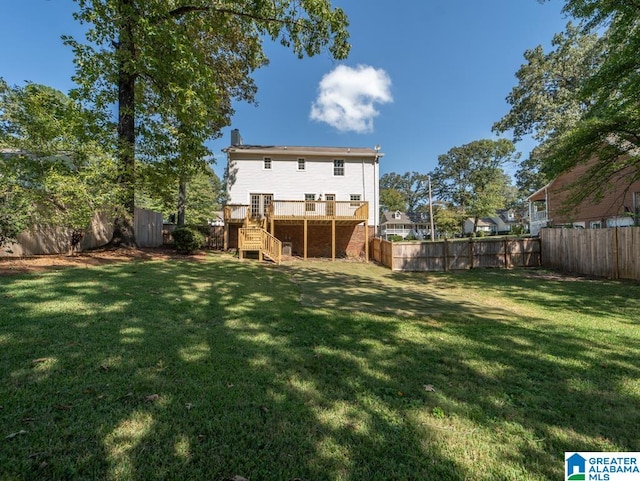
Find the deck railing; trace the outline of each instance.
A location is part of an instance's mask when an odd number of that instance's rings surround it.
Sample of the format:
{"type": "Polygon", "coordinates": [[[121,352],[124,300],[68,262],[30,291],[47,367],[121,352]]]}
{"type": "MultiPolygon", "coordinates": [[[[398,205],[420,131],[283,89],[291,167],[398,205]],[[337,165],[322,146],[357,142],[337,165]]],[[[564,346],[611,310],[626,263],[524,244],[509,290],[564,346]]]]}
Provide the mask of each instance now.
{"type": "Polygon", "coordinates": [[[532,211],[530,220],[534,222],[548,221],[547,210],[542,210],[544,211],[532,211]]]}
{"type": "Polygon", "coordinates": [[[230,204],[225,206],[224,207],[224,221],[227,223],[235,223],[242,222],[246,219],[249,212],[249,205],[230,204]]]}
{"type": "MultiPolygon", "coordinates": [[[[267,209],[267,218],[275,220],[347,220],[366,221],[368,217],[368,202],[364,201],[289,201],[273,200],[267,209]]],[[[249,224],[251,210],[249,205],[232,204],[224,207],[224,219],[226,223],[238,223],[249,224]]]]}
{"type": "Polygon", "coordinates": [[[276,264],[280,264],[282,255],[282,242],[278,239],[266,231],[263,230],[262,242],[262,246],[263,254],[266,255],[273,260],[276,264]]]}
{"type": "Polygon", "coordinates": [[[284,201],[274,200],[269,207],[268,216],[275,220],[311,219],[316,220],[348,219],[357,220],[368,220],[368,203],[363,201],[284,201]]]}

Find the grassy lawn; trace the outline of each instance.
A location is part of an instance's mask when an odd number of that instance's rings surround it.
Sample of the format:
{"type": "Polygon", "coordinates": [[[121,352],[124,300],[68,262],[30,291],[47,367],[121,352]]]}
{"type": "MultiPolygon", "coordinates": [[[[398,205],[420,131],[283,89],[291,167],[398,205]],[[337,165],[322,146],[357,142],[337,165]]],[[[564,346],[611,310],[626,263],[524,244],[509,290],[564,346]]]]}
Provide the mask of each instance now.
{"type": "Polygon", "coordinates": [[[489,270],[436,274],[398,274],[374,265],[343,262],[299,262],[277,267],[215,253],[202,262],[182,260],[120,263],[101,267],[70,268],[0,278],[0,479],[223,480],[241,476],[250,480],[563,480],[564,451],[640,451],[640,285],[605,281],[554,279],[532,270],[489,270]]]}

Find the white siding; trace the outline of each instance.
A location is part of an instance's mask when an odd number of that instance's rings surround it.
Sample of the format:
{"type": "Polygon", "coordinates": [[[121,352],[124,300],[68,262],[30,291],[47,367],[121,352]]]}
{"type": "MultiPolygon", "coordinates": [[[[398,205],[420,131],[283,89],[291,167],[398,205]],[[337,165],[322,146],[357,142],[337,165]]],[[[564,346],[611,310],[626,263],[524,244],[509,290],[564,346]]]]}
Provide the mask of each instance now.
{"type": "Polygon", "coordinates": [[[230,178],[228,190],[230,204],[250,204],[249,193],[272,193],[275,200],[305,200],[305,194],[313,193],[325,200],[325,194],[335,194],[335,201],[349,201],[352,194],[360,194],[362,201],[369,201],[369,225],[377,225],[378,202],[378,164],[371,159],[334,157],[322,159],[306,157],[306,168],[302,171],[298,170],[298,158],[304,158],[300,155],[289,158],[272,157],[272,168],[268,170],[263,169],[263,157],[254,156],[230,161],[229,166],[230,178]],[[333,158],[344,160],[344,176],[333,176],[333,158]]]}

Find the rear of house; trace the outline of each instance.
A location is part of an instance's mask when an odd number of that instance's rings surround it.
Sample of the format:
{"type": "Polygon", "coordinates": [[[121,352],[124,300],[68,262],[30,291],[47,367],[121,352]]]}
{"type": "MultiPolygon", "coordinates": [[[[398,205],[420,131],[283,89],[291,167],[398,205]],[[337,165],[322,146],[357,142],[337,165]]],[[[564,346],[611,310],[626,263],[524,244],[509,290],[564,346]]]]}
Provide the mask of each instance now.
{"type": "Polygon", "coordinates": [[[368,242],[377,228],[377,214],[379,207],[379,160],[382,156],[378,148],[322,147],[259,145],[244,145],[238,131],[233,130],[231,146],[223,150],[227,153],[227,203],[225,207],[225,247],[242,249],[244,245],[242,236],[247,228],[261,229],[281,243],[285,252],[304,257],[359,257],[368,255],[368,242]]]}

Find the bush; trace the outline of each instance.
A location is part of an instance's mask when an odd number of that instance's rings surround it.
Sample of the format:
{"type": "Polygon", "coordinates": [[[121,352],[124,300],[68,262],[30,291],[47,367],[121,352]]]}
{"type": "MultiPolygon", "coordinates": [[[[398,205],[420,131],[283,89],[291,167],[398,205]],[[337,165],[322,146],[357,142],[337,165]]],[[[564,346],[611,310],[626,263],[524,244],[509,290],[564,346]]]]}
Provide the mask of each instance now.
{"type": "Polygon", "coordinates": [[[402,236],[398,235],[389,235],[387,239],[388,241],[393,242],[399,242],[404,240],[402,236]]]}
{"type": "Polygon", "coordinates": [[[181,227],[174,230],[172,234],[177,251],[182,254],[189,254],[202,247],[205,242],[205,236],[197,230],[191,227],[181,227]]]}

